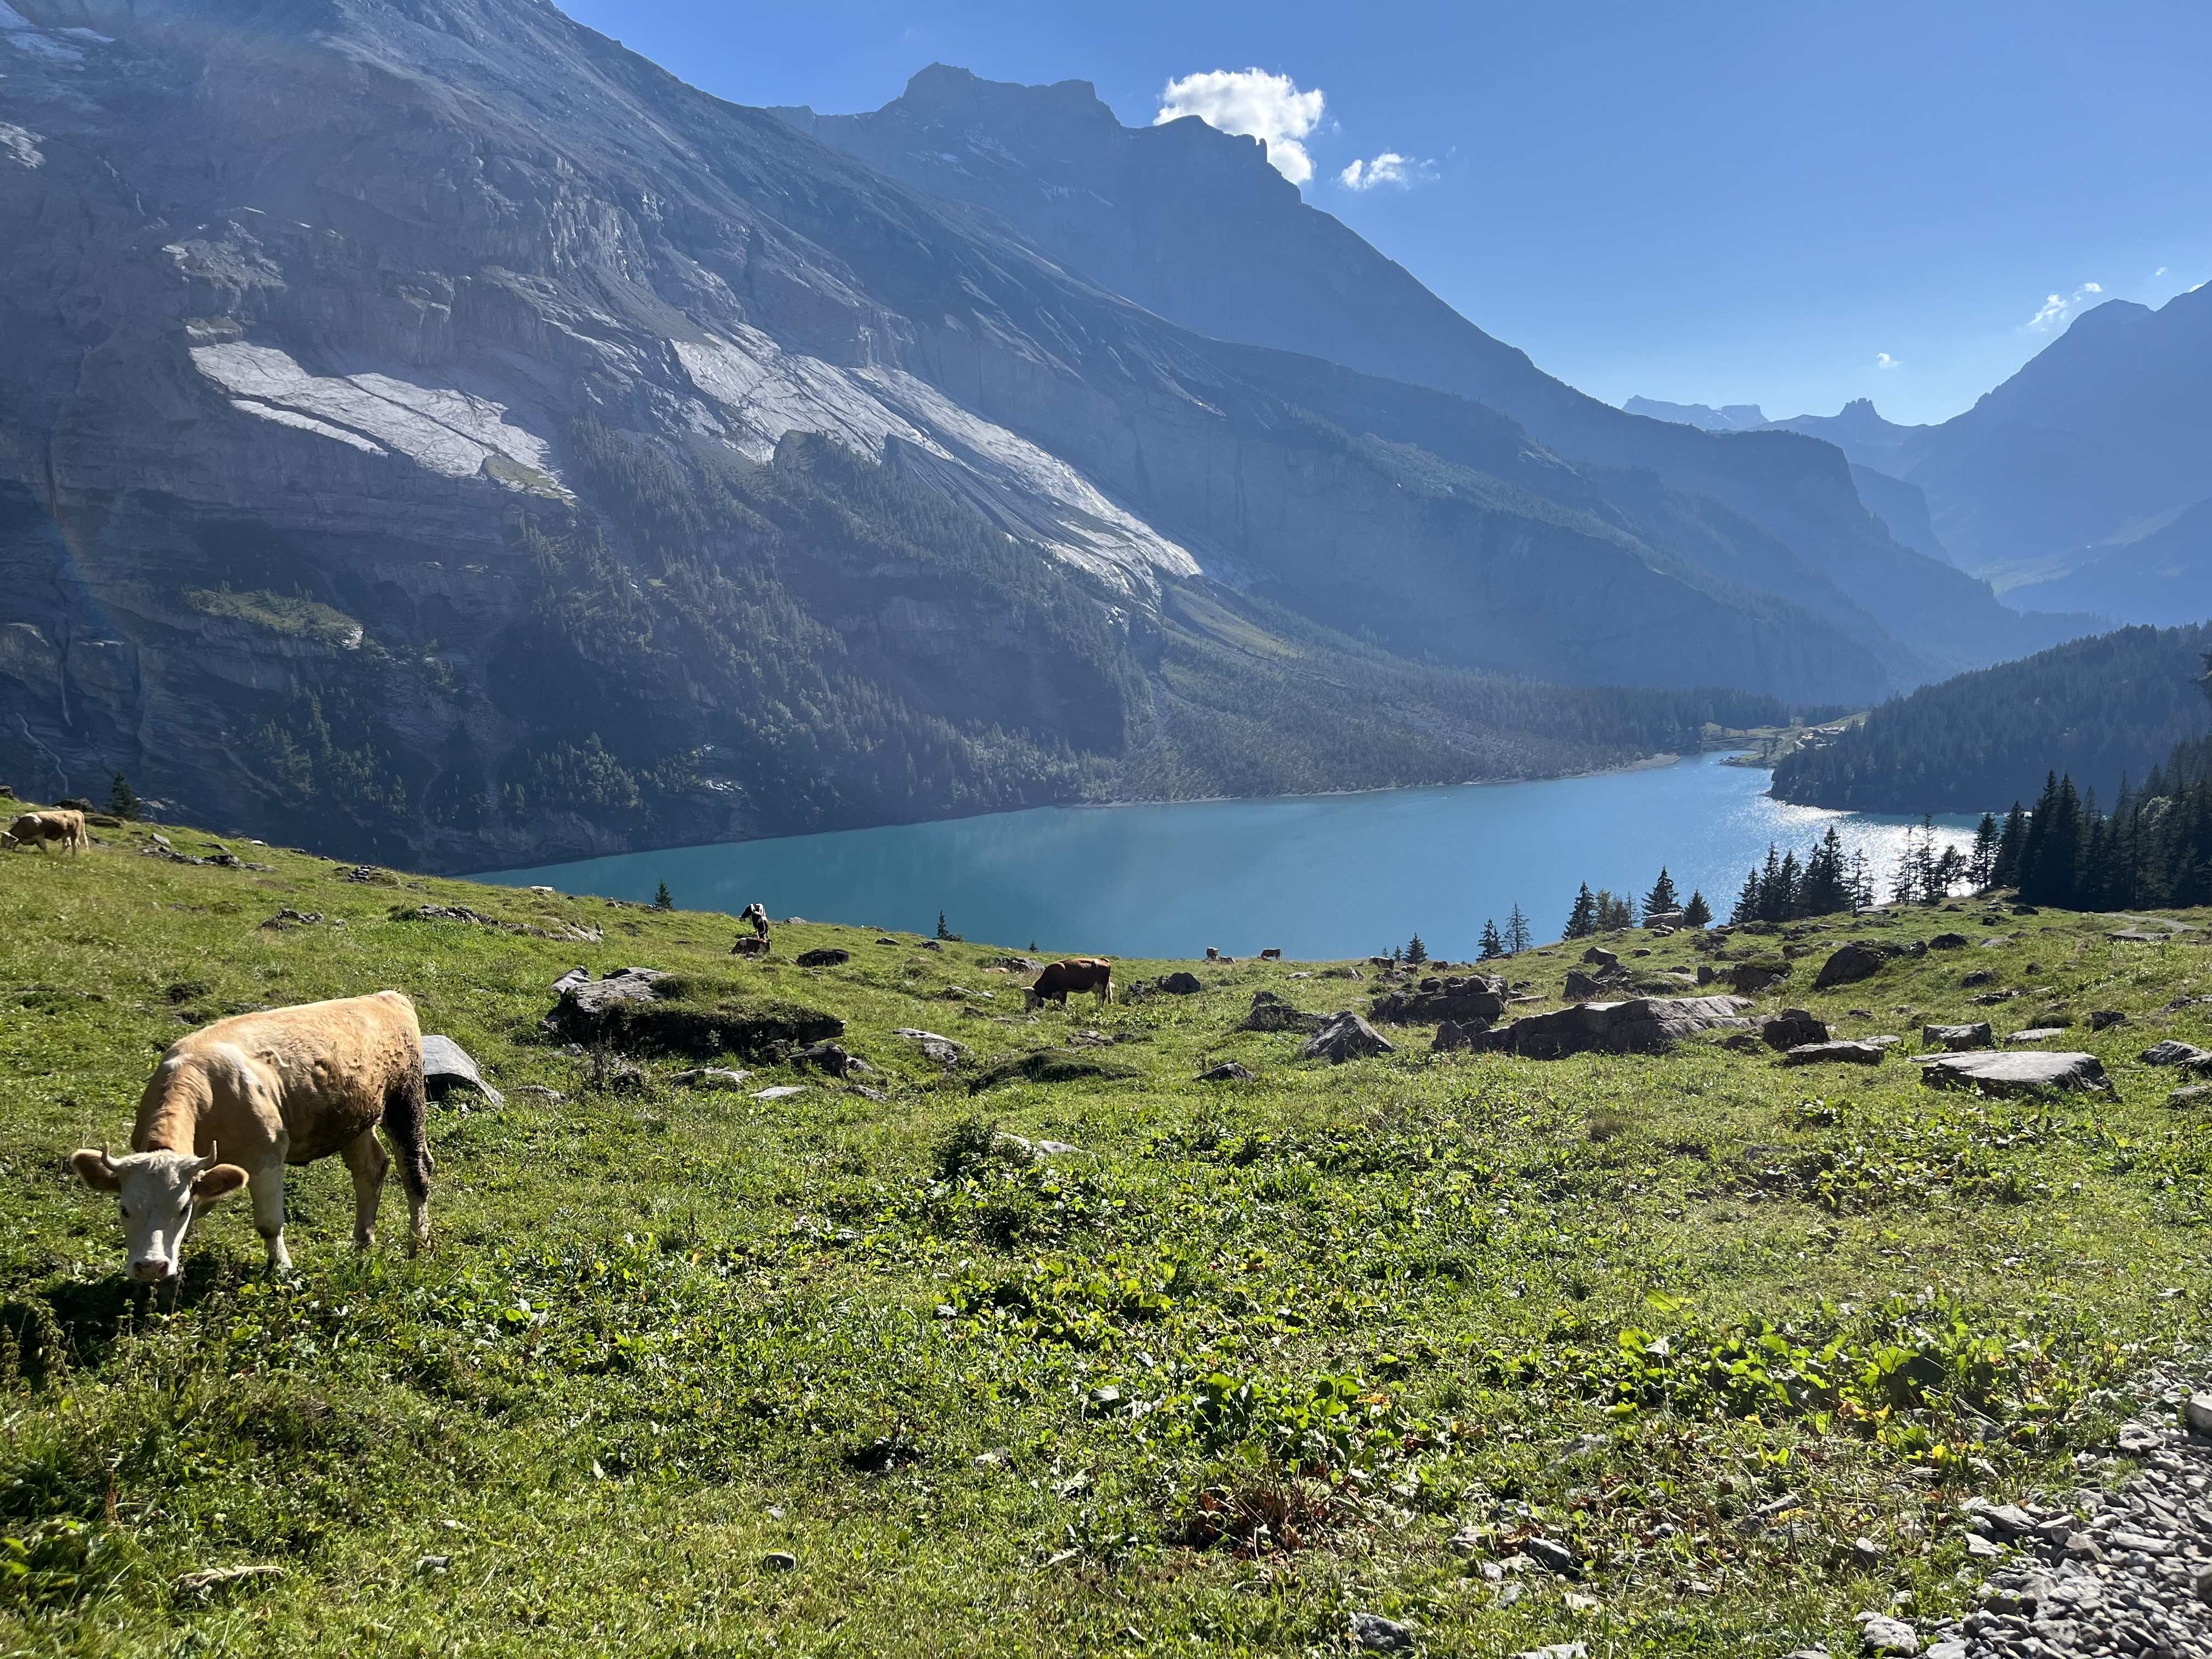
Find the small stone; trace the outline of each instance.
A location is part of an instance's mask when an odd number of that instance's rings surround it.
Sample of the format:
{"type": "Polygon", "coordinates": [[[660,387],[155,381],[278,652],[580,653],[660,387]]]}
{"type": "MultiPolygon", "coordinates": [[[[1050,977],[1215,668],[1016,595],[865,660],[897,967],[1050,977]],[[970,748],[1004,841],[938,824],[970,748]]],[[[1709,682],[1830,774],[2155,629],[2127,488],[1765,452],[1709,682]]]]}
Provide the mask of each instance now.
{"type": "Polygon", "coordinates": [[[2003,1553],[1999,1546],[1979,1533],[1969,1533],[1966,1537],[1966,1547],[1971,1559],[2000,1559],[2003,1553]]]}
{"type": "Polygon", "coordinates": [[[750,1077],[750,1073],[724,1068],[703,1067],[678,1072],[672,1075],[670,1081],[678,1085],[697,1089],[733,1089],[740,1087],[750,1077]]]}
{"type": "Polygon", "coordinates": [[[2028,1535],[2035,1531],[2037,1522],[2025,1510],[2015,1505],[2008,1504],[1983,1507],[1979,1516],[1997,1536],[2008,1538],[2028,1535]]]}
{"type": "Polygon", "coordinates": [[[752,1093],[750,1097],[762,1101],[773,1102],[787,1099],[806,1091],[806,1085],[787,1085],[772,1086],[752,1093]]]}
{"type": "Polygon", "coordinates": [[[772,1571],[788,1571],[795,1570],[798,1565],[797,1556],[788,1552],[776,1551],[765,1553],[761,1563],[766,1570],[772,1571]]]}
{"type": "Polygon", "coordinates": [[[2183,1086],[2170,1092],[2166,1103],[2171,1110],[2194,1110],[2212,1094],[2212,1085],[2199,1084],[2183,1086]]]}
{"type": "Polygon", "coordinates": [[[1885,1553],[1881,1546],[1868,1537],[1862,1536],[1854,1539],[1851,1548],[1855,1564],[1863,1569],[1871,1569],[1880,1564],[1885,1553]]]}
{"type": "Polygon", "coordinates": [[[1577,1570],[1578,1561],[1575,1552],[1567,1545],[1546,1538],[1538,1537],[1523,1540],[1522,1549],[1537,1563],[1550,1571],[1563,1576],[1574,1576],[1577,1570]]]}
{"type": "Polygon", "coordinates": [[[1863,1648],[1869,1654],[1905,1656],[1908,1658],[1920,1652],[1917,1635],[1908,1623],[1885,1616],[1877,1616],[1867,1620],[1862,1627],[1861,1637],[1863,1648]]]}
{"type": "Polygon", "coordinates": [[[1970,1650],[1968,1643],[1964,1639],[1954,1638],[1933,1643],[1925,1650],[1923,1659],[1968,1659],[1970,1650]]]}
{"type": "Polygon", "coordinates": [[[1356,1610],[1350,1616],[1351,1632],[1363,1651],[1391,1652],[1411,1647],[1414,1639],[1412,1631],[1404,1625],[1373,1613],[1356,1610]]]}
{"type": "Polygon", "coordinates": [[[415,1569],[419,1573],[436,1575],[445,1573],[450,1570],[453,1558],[448,1554],[427,1554],[419,1558],[415,1569]]]}
{"type": "Polygon", "coordinates": [[[2092,1031],[2100,1031],[2109,1028],[2127,1024],[2127,1016],[2124,1012],[2114,1010],[2094,1010],[2088,1014],[2088,1022],[2092,1031]]]}
{"type": "Polygon", "coordinates": [[[2188,1399],[2184,1407],[2185,1422],[2191,1430],[2202,1434],[2212,1435],[2212,1393],[2193,1393],[2188,1399]]]}
{"type": "Polygon", "coordinates": [[[1521,1651],[1515,1659],[1588,1659],[1588,1649],[1584,1643],[1577,1641],[1548,1644],[1540,1648],[1521,1651]]]}
{"type": "Polygon", "coordinates": [[[1210,1082],[1255,1080],[1255,1073],[1238,1062],[1231,1060],[1199,1074],[1196,1080],[1210,1082]]]}

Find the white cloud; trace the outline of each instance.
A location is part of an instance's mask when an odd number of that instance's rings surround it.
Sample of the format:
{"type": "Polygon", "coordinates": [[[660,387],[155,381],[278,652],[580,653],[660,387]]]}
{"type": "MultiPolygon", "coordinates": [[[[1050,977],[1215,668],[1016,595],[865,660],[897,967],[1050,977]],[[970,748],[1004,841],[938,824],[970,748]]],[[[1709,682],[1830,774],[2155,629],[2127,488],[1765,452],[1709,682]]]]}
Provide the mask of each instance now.
{"type": "Polygon", "coordinates": [[[2038,331],[2047,331],[2069,322],[2083,306],[2084,301],[2102,294],[2101,285],[2094,282],[2083,283],[2069,298],[2053,292],[2049,295],[2041,308],[2024,326],[2038,331]]]}
{"type": "Polygon", "coordinates": [[[1887,352],[1877,352],[1876,365],[1878,368],[1885,370],[1898,368],[1902,367],[1901,362],[1887,352]]]}
{"type": "Polygon", "coordinates": [[[1431,175],[1432,163],[1416,160],[1387,150],[1370,161],[1355,160],[1340,172],[1337,181],[1344,187],[1358,191],[1390,184],[1405,188],[1431,175]]]}
{"type": "Polygon", "coordinates": [[[1291,77],[1254,68],[1241,71],[1213,70],[1169,81],[1154,125],[1194,115],[1219,131],[1261,139],[1269,161],[1291,183],[1302,185],[1313,177],[1314,164],[1302,141],[1314,131],[1324,113],[1325,96],[1321,89],[1301,90],[1291,77]]]}

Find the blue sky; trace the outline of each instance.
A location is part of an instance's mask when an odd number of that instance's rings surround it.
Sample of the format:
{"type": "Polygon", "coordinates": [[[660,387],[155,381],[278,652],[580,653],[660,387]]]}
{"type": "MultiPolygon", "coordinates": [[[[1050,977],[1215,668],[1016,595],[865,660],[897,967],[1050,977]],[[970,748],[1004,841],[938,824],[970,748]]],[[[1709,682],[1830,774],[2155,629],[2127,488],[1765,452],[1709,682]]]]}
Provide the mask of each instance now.
{"type": "Polygon", "coordinates": [[[1480,325],[1597,397],[1761,404],[1770,416],[1832,412],[1847,398],[1868,395],[1893,420],[1936,421],[1960,411],[2043,347],[2082,304],[2115,296],[2156,304],[2212,276],[2212,4],[2151,4],[1757,3],[1232,5],[1133,0],[1083,7],[989,0],[572,0],[569,12],[719,96],[842,112],[878,107],[933,59],[1013,82],[1089,79],[1126,123],[1150,123],[1170,81],[1216,70],[1266,70],[1324,107],[1301,142],[1313,171],[1302,187],[1480,325]],[[1406,158],[1370,189],[1346,188],[1343,169],[1387,155],[1406,158]]]}

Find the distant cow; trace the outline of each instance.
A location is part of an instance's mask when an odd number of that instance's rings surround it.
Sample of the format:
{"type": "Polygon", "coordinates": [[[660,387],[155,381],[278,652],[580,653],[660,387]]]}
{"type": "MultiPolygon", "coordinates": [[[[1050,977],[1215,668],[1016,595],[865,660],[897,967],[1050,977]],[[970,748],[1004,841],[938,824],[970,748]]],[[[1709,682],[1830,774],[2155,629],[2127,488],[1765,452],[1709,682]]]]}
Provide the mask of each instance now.
{"type": "Polygon", "coordinates": [[[90,840],[82,812],[73,810],[52,809],[20,815],[11,823],[4,836],[9,846],[37,844],[43,852],[47,842],[59,842],[66,846],[73,855],[89,845],[90,840]]]}
{"type": "Polygon", "coordinates": [[[1103,1005],[1113,1000],[1111,962],[1104,958],[1072,957],[1046,965],[1025,993],[1026,1006],[1034,1011],[1048,1000],[1057,1001],[1064,1009],[1070,993],[1091,992],[1103,1005]]]}
{"type": "Polygon", "coordinates": [[[71,1163],[88,1187],[119,1194],[131,1277],[147,1283],[176,1279],[181,1272],[181,1247],[188,1225],[198,1211],[251,1182],[254,1216],[273,1268],[291,1265],[283,1240],[285,1167],[338,1154],[351,1170],[356,1202],[356,1247],[368,1249],[389,1162],[374,1133],[380,1123],[398,1160],[410,1204],[412,1237],[418,1244],[428,1237],[428,1188],[433,1164],[424,1136],[425,1087],[419,1024],[411,1001],[394,990],[369,995],[252,1013],[221,1020],[175,1042],[165,1054],[142,1095],[129,1156],[114,1160],[106,1148],[77,1150],[71,1163]]]}

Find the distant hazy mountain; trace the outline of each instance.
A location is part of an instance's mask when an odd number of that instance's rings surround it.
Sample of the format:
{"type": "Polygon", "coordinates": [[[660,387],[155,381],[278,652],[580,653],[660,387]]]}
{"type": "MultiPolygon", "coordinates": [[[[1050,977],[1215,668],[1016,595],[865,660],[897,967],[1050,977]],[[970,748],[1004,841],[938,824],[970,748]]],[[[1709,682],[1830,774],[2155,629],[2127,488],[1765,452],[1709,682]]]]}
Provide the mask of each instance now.
{"type": "MultiPolygon", "coordinates": [[[[1539,443],[1571,464],[1577,491],[1595,482],[1589,467],[1651,471],[1666,485],[1675,517],[1698,520],[1671,550],[1729,584],[1806,605],[1874,647],[1900,679],[2022,653],[2081,630],[2082,620],[2022,617],[1996,605],[1988,587],[1887,534],[1860,498],[1843,455],[1784,432],[1717,433],[1628,413],[1588,397],[1537,369],[1525,355],[1484,333],[1332,216],[1311,206],[1267,161],[1258,141],[1218,132],[1193,118],[1151,127],[1125,128],[1085,82],[1030,88],[992,82],[940,64],[915,75],[904,95],[872,114],[822,115],[805,107],[777,111],[796,126],[911,185],[973,207],[1014,228],[1061,264],[1182,325],[1221,338],[1317,356],[1372,376],[1453,393],[1511,416],[1539,443]],[[1889,643],[1865,633],[1869,620],[1889,643]]],[[[1384,431],[1314,386],[1301,401],[1349,432],[1384,431]]],[[[1398,422],[1404,441],[1424,444],[1425,417],[1398,422]]]]}
{"type": "MultiPolygon", "coordinates": [[[[1832,441],[1859,468],[1915,485],[1925,499],[1929,535],[1966,569],[1998,580],[2008,602],[2027,608],[2091,611],[2130,622],[2174,623],[2212,615],[2212,286],[2180,295],[2159,309],[2115,300],[2081,314],[2060,337],[1967,412],[1942,424],[1906,428],[1882,420],[1869,400],[1855,400],[1833,417],[1802,416],[1772,424],[1832,441]]],[[[1859,472],[1862,495],[1899,539],[1933,553],[1911,501],[1859,472]]]]}
{"type": "Polygon", "coordinates": [[[1660,420],[1691,425],[1709,431],[1735,431],[1761,429],[1771,424],[1758,404],[1735,404],[1716,408],[1709,405],[1674,404],[1632,395],[1622,406],[1627,412],[1660,420]]]}

